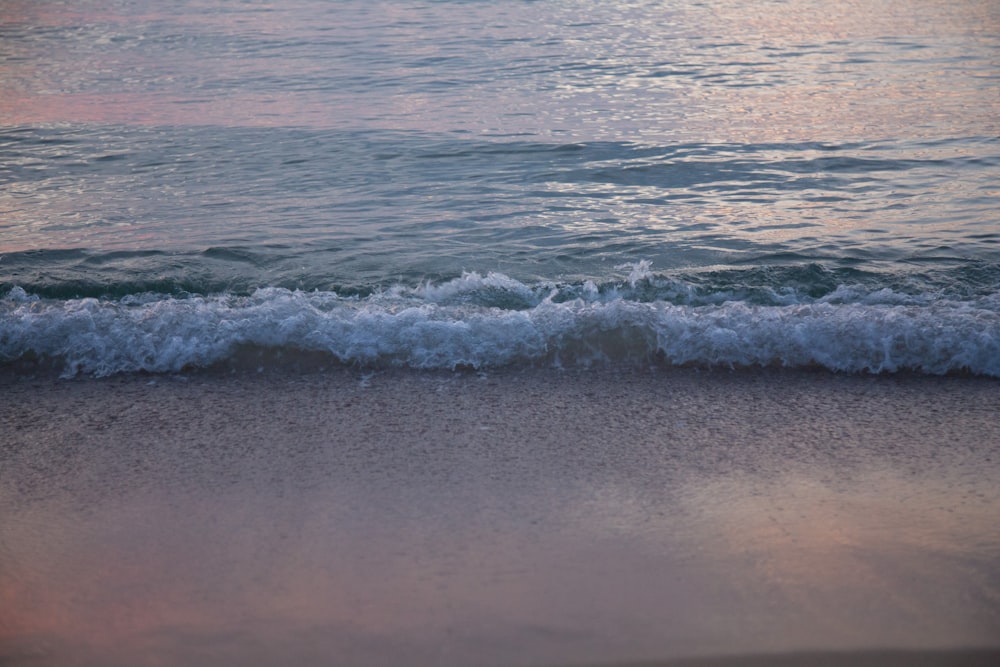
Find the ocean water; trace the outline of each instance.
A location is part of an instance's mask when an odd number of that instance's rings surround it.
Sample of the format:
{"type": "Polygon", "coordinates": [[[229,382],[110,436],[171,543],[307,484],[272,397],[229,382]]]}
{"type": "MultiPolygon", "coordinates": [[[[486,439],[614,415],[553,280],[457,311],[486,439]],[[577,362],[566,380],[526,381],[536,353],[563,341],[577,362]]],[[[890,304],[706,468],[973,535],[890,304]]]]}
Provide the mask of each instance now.
{"type": "Polygon", "coordinates": [[[0,0],[0,364],[50,361],[66,375],[165,372],[230,363],[467,368],[612,365],[787,366],[850,372],[1000,375],[1000,5],[993,0],[759,1],[299,0],[265,1],[0,0]]]}

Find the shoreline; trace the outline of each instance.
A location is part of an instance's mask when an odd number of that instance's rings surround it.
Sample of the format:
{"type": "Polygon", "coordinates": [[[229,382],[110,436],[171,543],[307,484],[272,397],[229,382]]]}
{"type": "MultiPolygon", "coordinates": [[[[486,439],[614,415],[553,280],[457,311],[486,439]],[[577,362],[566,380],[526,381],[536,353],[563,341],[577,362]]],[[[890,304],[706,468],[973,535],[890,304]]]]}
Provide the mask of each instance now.
{"type": "Polygon", "coordinates": [[[351,665],[646,665],[862,664],[888,655],[899,664],[982,664],[1000,651],[1000,488],[1000,382],[988,378],[842,375],[797,371],[642,370],[451,372],[401,371],[214,371],[59,381],[47,374],[0,373],[0,483],[1,607],[0,665],[126,665],[142,657],[148,664],[323,664],[334,657],[351,665]]]}

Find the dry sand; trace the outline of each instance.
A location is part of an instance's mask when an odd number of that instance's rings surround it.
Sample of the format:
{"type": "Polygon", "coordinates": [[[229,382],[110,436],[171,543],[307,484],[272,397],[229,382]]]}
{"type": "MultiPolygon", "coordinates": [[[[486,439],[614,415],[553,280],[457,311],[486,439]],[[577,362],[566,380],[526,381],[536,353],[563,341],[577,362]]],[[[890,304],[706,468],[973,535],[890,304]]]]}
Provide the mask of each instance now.
{"type": "Polygon", "coordinates": [[[853,377],[791,372],[605,371],[513,371],[485,374],[387,372],[215,372],[70,381],[5,373],[0,384],[0,665],[586,665],[643,663],[690,665],[1000,664],[1000,382],[975,378],[853,377]]]}

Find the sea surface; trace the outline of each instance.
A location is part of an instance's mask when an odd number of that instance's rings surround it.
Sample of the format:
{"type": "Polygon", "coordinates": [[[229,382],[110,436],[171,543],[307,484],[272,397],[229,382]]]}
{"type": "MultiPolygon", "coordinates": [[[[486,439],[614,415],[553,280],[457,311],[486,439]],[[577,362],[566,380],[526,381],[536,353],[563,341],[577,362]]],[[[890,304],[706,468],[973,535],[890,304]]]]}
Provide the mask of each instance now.
{"type": "Polygon", "coordinates": [[[1000,376],[1000,4],[993,0],[757,1],[302,0],[229,2],[221,0],[0,0],[0,364],[52,363],[67,376],[176,371],[232,363],[431,368],[577,367],[597,365],[784,366],[867,373],[898,372],[1000,376]]]}

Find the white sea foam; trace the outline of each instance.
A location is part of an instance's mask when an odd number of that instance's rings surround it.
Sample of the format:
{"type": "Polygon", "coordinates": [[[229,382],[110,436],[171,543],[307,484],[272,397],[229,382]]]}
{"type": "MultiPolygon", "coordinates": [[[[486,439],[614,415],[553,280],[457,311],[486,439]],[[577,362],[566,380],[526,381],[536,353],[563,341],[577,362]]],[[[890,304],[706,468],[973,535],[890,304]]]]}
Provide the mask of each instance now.
{"type": "Polygon", "coordinates": [[[630,271],[627,279],[630,286],[634,288],[640,281],[653,279],[652,264],[649,260],[641,260],[633,264],[625,264],[615,267],[620,270],[625,269],[630,271]]]}
{"type": "Polygon", "coordinates": [[[68,377],[82,372],[99,376],[132,371],[167,372],[224,361],[242,346],[320,352],[344,364],[368,366],[395,365],[426,369],[502,367],[517,364],[583,366],[600,363],[662,363],[683,365],[820,367],[845,372],[891,372],[904,369],[933,374],[963,371],[1000,377],[1000,295],[972,302],[924,299],[884,293],[850,294],[847,287],[824,299],[785,305],[755,305],[739,300],[693,306],[659,301],[643,302],[599,293],[594,285],[585,285],[579,298],[557,301],[547,286],[533,289],[497,273],[484,277],[470,274],[444,285],[383,292],[367,298],[343,297],[331,292],[303,292],[274,288],[261,289],[249,296],[196,296],[185,298],[145,295],[116,300],[42,300],[16,288],[0,300],[0,359],[11,360],[31,356],[60,360],[68,377]],[[455,295],[475,296],[494,289],[513,293],[523,305],[507,308],[485,305],[455,295]]]}

